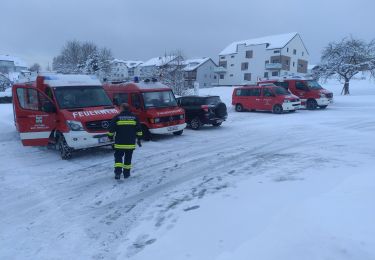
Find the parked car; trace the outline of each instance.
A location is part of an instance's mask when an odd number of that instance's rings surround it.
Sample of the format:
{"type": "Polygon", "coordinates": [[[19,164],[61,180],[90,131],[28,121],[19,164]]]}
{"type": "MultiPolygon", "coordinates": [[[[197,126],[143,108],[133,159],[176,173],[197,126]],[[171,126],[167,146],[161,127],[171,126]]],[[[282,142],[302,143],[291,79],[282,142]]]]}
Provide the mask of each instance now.
{"type": "Polygon", "coordinates": [[[210,124],[217,127],[221,125],[227,118],[227,108],[225,104],[221,100],[219,96],[185,96],[177,98],[179,106],[185,109],[186,121],[189,127],[195,130],[206,124],[210,124]]]}
{"type": "Polygon", "coordinates": [[[305,108],[309,110],[314,110],[319,107],[319,108],[324,109],[331,103],[333,103],[333,93],[323,88],[318,82],[314,80],[304,79],[298,79],[292,78],[290,79],[281,79],[277,80],[277,79],[262,81],[258,82],[258,85],[269,84],[271,83],[284,88],[288,90],[293,94],[299,97],[301,101],[301,107],[305,108]]]}
{"type": "Polygon", "coordinates": [[[271,111],[276,114],[280,114],[285,111],[294,112],[300,108],[301,103],[299,98],[283,88],[272,84],[268,84],[263,86],[247,86],[235,88],[233,92],[232,99],[232,104],[234,105],[237,112],[241,112],[247,110],[254,111],[258,110],[265,111],[271,111]]]}

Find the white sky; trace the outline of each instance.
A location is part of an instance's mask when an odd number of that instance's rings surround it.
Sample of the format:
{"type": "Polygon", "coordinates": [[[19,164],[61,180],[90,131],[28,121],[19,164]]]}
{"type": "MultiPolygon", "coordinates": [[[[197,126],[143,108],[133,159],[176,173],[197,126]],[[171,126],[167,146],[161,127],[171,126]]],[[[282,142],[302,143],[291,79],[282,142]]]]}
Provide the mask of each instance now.
{"type": "Polygon", "coordinates": [[[375,38],[374,30],[375,18],[375,0],[359,0],[355,1],[343,0],[232,0],[228,1],[210,0],[43,0],[0,0],[0,54],[16,55],[24,59],[30,64],[37,62],[45,66],[58,54],[67,40],[93,41],[100,46],[110,48],[116,58],[144,60],[181,48],[187,57],[210,56],[217,62],[219,52],[232,42],[252,38],[295,31],[300,33],[311,55],[310,64],[319,62],[321,49],[330,41],[335,41],[350,35],[366,40],[375,38]]]}

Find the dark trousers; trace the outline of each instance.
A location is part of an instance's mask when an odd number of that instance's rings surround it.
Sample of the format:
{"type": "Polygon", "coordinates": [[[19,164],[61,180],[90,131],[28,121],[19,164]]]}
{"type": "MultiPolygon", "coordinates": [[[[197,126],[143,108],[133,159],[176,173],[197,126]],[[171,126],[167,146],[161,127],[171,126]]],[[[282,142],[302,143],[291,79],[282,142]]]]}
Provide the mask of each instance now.
{"type": "Polygon", "coordinates": [[[133,149],[115,149],[114,157],[115,159],[115,165],[114,172],[117,174],[121,174],[122,172],[126,173],[130,173],[130,171],[132,167],[131,163],[133,151],[133,149]]]}

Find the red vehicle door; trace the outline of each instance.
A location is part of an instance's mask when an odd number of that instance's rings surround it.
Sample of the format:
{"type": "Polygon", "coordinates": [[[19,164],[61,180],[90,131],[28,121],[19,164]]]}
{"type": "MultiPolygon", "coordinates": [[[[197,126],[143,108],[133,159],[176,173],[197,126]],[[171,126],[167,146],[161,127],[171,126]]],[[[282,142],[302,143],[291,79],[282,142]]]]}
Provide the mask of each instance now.
{"type": "Polygon", "coordinates": [[[261,89],[260,87],[250,88],[250,98],[249,96],[252,105],[251,109],[259,110],[263,110],[263,98],[261,94],[261,89]]]}
{"type": "Polygon", "coordinates": [[[31,86],[14,86],[13,89],[15,121],[19,132],[22,143],[26,146],[44,146],[48,145],[50,134],[55,129],[56,123],[56,108],[52,101],[43,93],[31,86]]]}
{"type": "Polygon", "coordinates": [[[308,86],[304,83],[306,82],[300,81],[296,81],[295,84],[295,92],[297,93],[292,93],[296,95],[302,99],[307,99],[308,97],[308,90],[309,92],[308,86]]]}
{"type": "Polygon", "coordinates": [[[262,100],[262,110],[268,110],[272,111],[275,97],[275,95],[272,90],[271,88],[264,87],[262,93],[263,91],[262,95],[263,99],[262,100]]]}
{"type": "Polygon", "coordinates": [[[143,113],[142,107],[142,103],[140,94],[136,93],[132,93],[131,96],[131,103],[130,108],[131,112],[135,114],[138,118],[141,123],[142,121],[142,111],[143,113]]]}

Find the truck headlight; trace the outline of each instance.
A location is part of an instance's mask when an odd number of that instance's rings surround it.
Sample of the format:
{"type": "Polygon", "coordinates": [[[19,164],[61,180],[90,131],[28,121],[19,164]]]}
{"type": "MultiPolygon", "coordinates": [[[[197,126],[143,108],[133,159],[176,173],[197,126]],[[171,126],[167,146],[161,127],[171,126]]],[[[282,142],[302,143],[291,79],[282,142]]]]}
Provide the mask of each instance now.
{"type": "Polygon", "coordinates": [[[154,124],[160,123],[161,119],[159,118],[150,118],[149,121],[154,124]]]}
{"type": "Polygon", "coordinates": [[[320,97],[323,98],[327,97],[326,96],[325,94],[321,93],[320,92],[320,97]]]}
{"type": "Polygon", "coordinates": [[[81,122],[78,121],[68,120],[66,122],[68,126],[71,131],[84,131],[84,129],[81,122]]]}
{"type": "Polygon", "coordinates": [[[285,98],[284,103],[290,103],[292,101],[288,99],[286,99],[285,98]]]}

